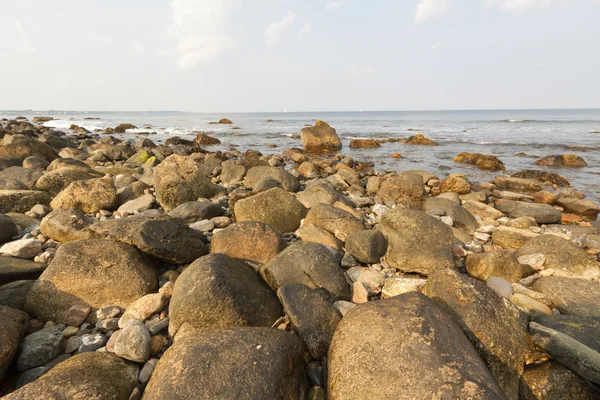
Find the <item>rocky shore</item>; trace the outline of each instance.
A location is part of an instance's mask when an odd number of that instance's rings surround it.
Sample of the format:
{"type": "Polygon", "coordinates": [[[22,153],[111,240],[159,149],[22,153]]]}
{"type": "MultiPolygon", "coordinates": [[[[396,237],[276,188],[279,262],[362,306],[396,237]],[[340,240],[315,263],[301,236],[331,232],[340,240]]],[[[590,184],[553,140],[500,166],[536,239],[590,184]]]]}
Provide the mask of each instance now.
{"type": "MultiPolygon", "coordinates": [[[[98,134],[85,131],[70,135],[41,126],[45,119],[0,120],[0,395],[2,399],[347,399],[594,399],[600,397],[600,225],[596,220],[600,208],[559,174],[533,168],[508,176],[500,160],[490,155],[460,153],[455,161],[499,172],[492,182],[475,182],[463,175],[438,176],[422,170],[378,172],[372,162],[362,162],[337,153],[343,146],[334,128],[323,122],[301,129],[302,148],[285,149],[280,155],[264,156],[255,150],[209,151],[220,140],[201,133],[195,141],[173,137],[160,145],[147,138],[125,142],[117,136],[127,123],[98,134]]],[[[567,154],[546,156],[536,163],[560,168],[585,167],[585,161],[567,154]]],[[[438,145],[420,134],[404,141],[422,147],[438,145]]],[[[355,140],[352,148],[377,148],[380,142],[355,140]]]]}

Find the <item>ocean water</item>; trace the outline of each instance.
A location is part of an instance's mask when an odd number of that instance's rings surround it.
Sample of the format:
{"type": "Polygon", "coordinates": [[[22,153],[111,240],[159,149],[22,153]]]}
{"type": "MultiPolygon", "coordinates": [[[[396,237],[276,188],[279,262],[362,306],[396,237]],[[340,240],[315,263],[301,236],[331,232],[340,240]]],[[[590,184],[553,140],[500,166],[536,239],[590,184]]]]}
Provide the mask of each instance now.
{"type": "Polygon", "coordinates": [[[422,169],[436,174],[442,178],[452,173],[463,173],[477,181],[493,179],[498,173],[484,172],[474,167],[453,162],[453,158],[462,151],[495,155],[505,163],[508,174],[525,169],[541,169],[556,172],[569,179],[573,187],[583,191],[591,200],[600,201],[600,109],[583,109],[579,110],[523,110],[358,112],[254,113],[231,113],[215,114],[172,112],[62,112],[0,111],[0,118],[23,116],[30,118],[38,115],[51,116],[57,119],[44,125],[68,132],[71,124],[80,125],[90,130],[113,127],[126,121],[140,127],[118,136],[134,140],[143,132],[156,132],[148,138],[160,143],[173,135],[192,140],[197,132],[203,132],[221,139],[222,145],[208,147],[217,150],[236,146],[240,150],[254,148],[265,154],[280,154],[286,148],[301,147],[300,139],[291,137],[299,134],[303,126],[322,119],[336,129],[344,144],[341,154],[350,155],[357,160],[372,160],[381,171],[393,170],[422,169]],[[353,138],[405,138],[418,133],[437,141],[441,146],[413,146],[400,143],[385,143],[378,149],[349,149],[348,144],[353,138]],[[516,156],[519,152],[537,156],[572,153],[583,157],[590,166],[581,169],[540,167],[535,164],[535,158],[516,156]],[[225,117],[231,119],[235,125],[215,125],[210,123],[225,117]],[[403,155],[404,159],[393,159],[390,155],[397,152],[403,155]],[[101,119],[91,120],[86,118],[96,117],[101,119]]]}

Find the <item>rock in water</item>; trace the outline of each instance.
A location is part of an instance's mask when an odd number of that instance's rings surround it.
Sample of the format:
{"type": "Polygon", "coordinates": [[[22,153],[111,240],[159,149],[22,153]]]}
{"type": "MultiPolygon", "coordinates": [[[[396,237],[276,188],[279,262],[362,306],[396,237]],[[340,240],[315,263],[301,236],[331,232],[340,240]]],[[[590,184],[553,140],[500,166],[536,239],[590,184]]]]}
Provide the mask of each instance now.
{"type": "Polygon", "coordinates": [[[456,320],[488,366],[496,381],[509,399],[518,400],[519,382],[525,363],[534,352],[534,348],[527,332],[528,316],[483,283],[451,270],[441,270],[431,274],[424,289],[424,293],[446,309],[456,320]]]}
{"type": "Polygon", "coordinates": [[[294,232],[300,225],[301,221],[305,216],[308,210],[297,199],[285,190],[278,188],[274,188],[250,197],[236,202],[234,208],[234,213],[237,221],[255,221],[262,222],[272,227],[282,233],[294,232]]]}
{"type": "Polygon", "coordinates": [[[579,168],[588,166],[584,159],[580,157],[573,154],[567,154],[565,155],[549,155],[541,158],[536,161],[536,164],[542,166],[556,166],[575,167],[579,168]]]}
{"type": "Polygon", "coordinates": [[[165,159],[155,170],[155,187],[158,202],[163,208],[167,212],[184,203],[197,200],[200,198],[211,198],[224,190],[222,187],[212,184],[209,179],[205,176],[199,164],[193,158],[173,154],[165,159]]]}
{"type": "Polygon", "coordinates": [[[291,333],[271,328],[243,328],[218,330],[194,334],[178,340],[165,353],[158,363],[146,389],[144,399],[151,400],[183,398],[192,399],[233,399],[242,397],[249,399],[307,399],[308,384],[304,372],[303,347],[301,341],[291,333]]]}
{"type": "Polygon", "coordinates": [[[260,222],[248,221],[233,224],[222,230],[214,233],[211,242],[211,253],[221,253],[236,258],[255,263],[265,264],[269,261],[285,248],[285,243],[280,233],[268,225],[260,222]]]}
{"type": "Polygon", "coordinates": [[[13,308],[0,305],[0,336],[0,384],[2,382],[4,375],[9,366],[16,355],[23,337],[27,329],[29,318],[26,313],[13,308]]]}
{"type": "Polygon", "coordinates": [[[313,358],[317,359],[321,359],[326,356],[332,338],[336,328],[341,320],[342,316],[331,304],[326,301],[315,291],[302,284],[295,284],[281,287],[277,293],[280,300],[295,332],[303,342],[313,358]]]}
{"type": "Polygon", "coordinates": [[[137,383],[138,369],[135,365],[131,364],[112,354],[96,352],[85,352],[60,363],[39,378],[4,397],[3,400],[52,399],[66,399],[127,400],[137,383]]]}
{"type": "Polygon", "coordinates": [[[301,130],[301,138],[303,145],[304,151],[310,153],[325,153],[337,151],[342,148],[342,144],[335,130],[329,126],[315,126],[313,127],[306,127],[301,130]]]}
{"type": "Polygon", "coordinates": [[[224,254],[210,254],[195,261],[180,275],[175,284],[169,310],[170,321],[169,331],[172,336],[182,336],[192,331],[204,331],[242,326],[270,326],[282,315],[282,308],[275,294],[251,268],[243,263],[224,254]]]}
{"type": "Polygon", "coordinates": [[[261,267],[260,272],[263,278],[274,291],[283,286],[293,284],[303,284],[313,289],[323,289],[335,298],[347,300],[349,296],[349,286],[337,259],[325,246],[316,243],[296,242],[288,247],[269,262],[261,267]]]}
{"type": "Polygon", "coordinates": [[[331,400],[346,399],[420,399],[443,398],[500,399],[505,398],[485,365],[469,341],[452,318],[431,300],[418,292],[411,292],[380,301],[370,302],[356,307],[347,313],[335,332],[329,352],[328,369],[328,395],[331,400]]]}
{"type": "MultiPolygon", "coordinates": [[[[82,304],[97,308],[116,306],[126,308],[134,301],[146,294],[155,291],[157,287],[156,273],[152,265],[142,258],[134,248],[128,245],[108,240],[86,240],[72,242],[62,245],[57,251],[54,259],[34,284],[28,294],[24,310],[40,319],[47,321],[63,321],[67,311],[75,304],[82,304]]],[[[96,310],[92,310],[87,319],[93,319],[96,310]]]]}
{"type": "Polygon", "coordinates": [[[463,152],[458,155],[454,158],[454,162],[469,164],[473,165],[479,168],[484,170],[495,171],[500,171],[505,170],[505,167],[502,161],[501,161],[495,156],[479,154],[472,154],[467,152],[463,152]]]}
{"type": "Polygon", "coordinates": [[[439,220],[426,214],[416,210],[396,208],[384,214],[378,229],[387,237],[388,245],[386,259],[390,266],[405,272],[415,272],[427,275],[435,270],[455,267],[452,250],[453,244],[453,234],[451,228],[439,220]]]}

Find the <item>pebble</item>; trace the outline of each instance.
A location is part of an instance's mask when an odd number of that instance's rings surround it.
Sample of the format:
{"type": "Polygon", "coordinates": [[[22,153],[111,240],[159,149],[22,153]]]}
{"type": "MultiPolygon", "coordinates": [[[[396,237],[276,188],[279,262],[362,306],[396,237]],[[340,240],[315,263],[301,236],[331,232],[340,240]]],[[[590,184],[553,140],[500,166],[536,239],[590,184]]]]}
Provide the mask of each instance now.
{"type": "Polygon", "coordinates": [[[369,294],[367,289],[363,284],[362,282],[355,282],[352,286],[352,301],[357,304],[364,303],[368,302],[368,296],[369,294]]]}
{"type": "Polygon", "coordinates": [[[144,385],[146,385],[149,381],[155,368],[157,363],[158,363],[158,359],[154,358],[152,358],[146,362],[140,371],[139,377],[139,381],[144,385]]]}
{"type": "Polygon", "coordinates": [[[79,331],[79,327],[75,326],[69,326],[63,330],[63,337],[68,339],[69,338],[76,335],[79,331]]]}
{"type": "Polygon", "coordinates": [[[79,353],[95,351],[104,346],[106,342],[106,338],[103,334],[95,333],[93,334],[87,334],[80,337],[80,343],[78,349],[79,353]]]}
{"type": "Polygon", "coordinates": [[[440,217],[440,220],[447,225],[451,227],[455,226],[454,225],[454,222],[452,218],[449,216],[444,216],[440,217]]]}
{"type": "Polygon", "coordinates": [[[120,332],[114,344],[114,353],[125,359],[136,362],[145,362],[150,358],[151,342],[151,336],[144,324],[140,320],[132,319],[128,321],[120,332]]]}
{"type": "Polygon", "coordinates": [[[151,335],[155,335],[161,332],[168,327],[169,323],[169,320],[170,319],[166,318],[161,320],[157,323],[153,325],[149,328],[149,331],[151,335]]]}
{"type": "Polygon", "coordinates": [[[76,304],[69,309],[66,314],[64,321],[65,324],[73,326],[80,326],[84,322],[91,310],[90,306],[82,304],[76,304]]]}
{"type": "Polygon", "coordinates": [[[121,314],[121,310],[117,307],[104,307],[106,308],[98,309],[96,313],[97,319],[107,319],[116,317],[120,315],[121,314]]]}
{"type": "Polygon", "coordinates": [[[349,268],[356,267],[360,264],[354,259],[354,257],[348,253],[344,253],[344,254],[340,263],[343,268],[349,268]]]}

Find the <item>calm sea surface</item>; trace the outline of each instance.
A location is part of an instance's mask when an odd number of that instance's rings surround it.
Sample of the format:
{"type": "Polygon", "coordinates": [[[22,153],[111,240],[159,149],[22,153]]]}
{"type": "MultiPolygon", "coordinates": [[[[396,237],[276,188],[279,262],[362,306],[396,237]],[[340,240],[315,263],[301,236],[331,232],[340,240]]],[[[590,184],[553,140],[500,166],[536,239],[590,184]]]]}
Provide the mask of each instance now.
{"type": "Polygon", "coordinates": [[[509,173],[529,168],[545,169],[534,165],[535,158],[515,156],[521,152],[539,156],[554,154],[574,153],[584,158],[590,166],[580,169],[552,169],[570,180],[573,187],[583,191],[593,200],[600,200],[600,109],[583,110],[518,110],[472,111],[366,112],[212,114],[171,112],[46,112],[0,111],[0,118],[23,116],[30,118],[39,115],[56,117],[45,125],[68,132],[70,124],[80,125],[92,131],[99,128],[113,127],[126,121],[140,127],[121,136],[134,141],[140,132],[157,132],[148,137],[157,142],[163,141],[172,136],[192,139],[199,130],[222,140],[223,146],[212,146],[215,150],[229,148],[232,144],[243,150],[252,147],[266,154],[279,154],[286,148],[302,146],[300,140],[291,137],[299,134],[304,124],[313,124],[318,118],[326,121],[336,129],[344,144],[342,152],[360,160],[373,160],[379,170],[423,169],[444,177],[451,173],[464,173],[476,180],[492,179],[496,173],[487,173],[466,165],[454,163],[453,158],[462,151],[496,155],[504,162],[509,173]],[[385,143],[378,149],[352,150],[348,148],[349,140],[356,138],[405,138],[419,132],[441,144],[436,147],[413,146],[400,143],[385,143]],[[208,123],[225,117],[234,121],[234,125],[213,125],[208,123]],[[396,151],[405,157],[398,160],[390,157],[396,151]],[[99,117],[99,120],[86,120],[85,117],[99,117]],[[276,148],[266,146],[274,143],[276,148]]]}

